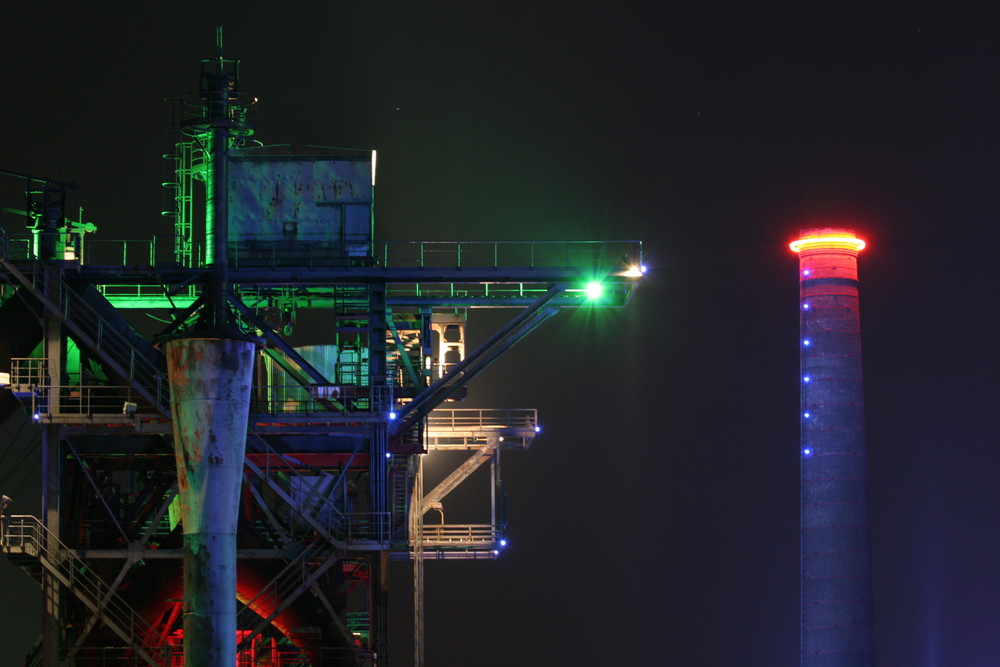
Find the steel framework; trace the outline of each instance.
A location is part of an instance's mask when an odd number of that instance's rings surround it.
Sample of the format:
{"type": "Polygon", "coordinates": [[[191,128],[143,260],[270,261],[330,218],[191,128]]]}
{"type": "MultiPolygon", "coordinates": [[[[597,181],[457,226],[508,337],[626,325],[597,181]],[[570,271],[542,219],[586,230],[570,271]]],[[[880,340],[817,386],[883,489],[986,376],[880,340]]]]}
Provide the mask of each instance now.
{"type": "Polygon", "coordinates": [[[255,344],[235,540],[237,665],[387,665],[388,561],[414,561],[415,663],[422,664],[422,565],[424,559],[493,559],[502,552],[506,529],[500,481],[500,454],[528,448],[540,430],[535,409],[455,409],[444,404],[463,397],[472,379],[563,308],[625,307],[642,276],[642,242],[379,242],[370,231],[374,175],[370,153],[305,147],[261,147],[252,142],[252,101],[238,90],[238,62],[218,56],[204,62],[201,94],[180,99],[171,199],[174,237],[109,241],[83,238],[94,227],[70,222],[63,213],[67,185],[27,176],[29,236],[0,228],[0,367],[10,374],[6,388],[43,432],[43,516],[8,516],[4,521],[3,552],[41,585],[44,603],[43,636],[24,665],[123,664],[168,666],[203,663],[186,653],[181,617],[188,613],[179,567],[189,547],[180,537],[187,509],[180,506],[176,452],[176,380],[168,378],[163,341],[197,338],[206,311],[255,344]],[[294,177],[301,188],[314,190],[318,220],[269,217],[238,194],[294,177]],[[482,522],[444,524],[444,504],[449,493],[487,463],[490,472],[482,522]],[[476,349],[466,351],[464,328],[470,311],[481,308],[513,308],[513,318],[476,349]],[[435,450],[469,453],[469,457],[429,492],[423,489],[422,455],[435,450]],[[300,310],[322,312],[326,343],[298,349],[289,343],[300,310]],[[165,324],[152,334],[138,331],[128,313],[159,312],[165,324]],[[199,197],[228,199],[228,213],[197,216],[199,197]],[[425,514],[437,511],[441,522],[424,522],[425,514]],[[365,192],[356,174],[373,179],[365,192]]]}

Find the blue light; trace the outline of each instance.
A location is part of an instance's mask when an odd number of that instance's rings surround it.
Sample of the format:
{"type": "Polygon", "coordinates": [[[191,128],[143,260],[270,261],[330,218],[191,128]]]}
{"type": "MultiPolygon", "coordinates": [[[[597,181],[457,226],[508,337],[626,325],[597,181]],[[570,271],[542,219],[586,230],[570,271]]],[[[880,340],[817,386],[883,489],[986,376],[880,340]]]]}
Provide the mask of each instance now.
{"type": "Polygon", "coordinates": [[[804,303],[802,307],[804,311],[805,310],[809,310],[810,308],[810,304],[808,303],[804,303]]]}
{"type": "Polygon", "coordinates": [[[494,556],[498,556],[500,552],[496,549],[495,548],[492,552],[494,556]]]}
{"type": "Polygon", "coordinates": [[[811,340],[809,339],[804,339],[803,342],[803,346],[805,346],[807,347],[811,345],[811,340]]]}
{"type": "Polygon", "coordinates": [[[391,411],[389,414],[389,418],[390,420],[394,420],[397,418],[397,414],[395,411],[391,411]]]}
{"type": "Polygon", "coordinates": [[[541,427],[537,425],[533,428],[536,433],[540,433],[541,429],[541,427]]]}
{"type": "Polygon", "coordinates": [[[37,412],[33,414],[33,417],[34,421],[39,421],[40,419],[40,413],[37,412]]]}
{"type": "Polygon", "coordinates": [[[811,272],[810,271],[809,269],[806,269],[802,272],[804,276],[809,276],[811,272]]]}
{"type": "Polygon", "coordinates": [[[507,540],[505,539],[501,539],[499,543],[500,546],[502,547],[506,547],[507,545],[507,540]]]}
{"type": "Polygon", "coordinates": [[[647,272],[648,268],[646,265],[641,265],[640,267],[640,271],[643,275],[644,274],[647,272]]]}
{"type": "Polygon", "coordinates": [[[803,449],[803,453],[806,457],[807,456],[811,455],[812,451],[812,450],[808,448],[804,448],[806,449],[803,449]]]}
{"type": "Polygon", "coordinates": [[[385,454],[385,458],[390,459],[392,455],[391,452],[386,452],[385,454]]]}
{"type": "Polygon", "coordinates": [[[811,377],[807,375],[803,377],[803,382],[808,383],[811,381],[811,377]]]}
{"type": "Polygon", "coordinates": [[[803,416],[805,419],[809,419],[811,417],[811,413],[809,412],[805,412],[804,411],[803,416]]]}

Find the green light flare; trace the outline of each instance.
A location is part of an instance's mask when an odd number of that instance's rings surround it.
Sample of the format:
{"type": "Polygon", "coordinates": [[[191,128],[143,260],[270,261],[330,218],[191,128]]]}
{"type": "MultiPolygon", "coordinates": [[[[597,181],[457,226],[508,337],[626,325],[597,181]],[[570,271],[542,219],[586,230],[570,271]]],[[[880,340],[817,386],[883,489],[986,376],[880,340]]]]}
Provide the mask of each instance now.
{"type": "Polygon", "coordinates": [[[586,286],[584,291],[588,300],[598,300],[604,295],[604,288],[603,284],[597,281],[591,281],[586,286]]]}

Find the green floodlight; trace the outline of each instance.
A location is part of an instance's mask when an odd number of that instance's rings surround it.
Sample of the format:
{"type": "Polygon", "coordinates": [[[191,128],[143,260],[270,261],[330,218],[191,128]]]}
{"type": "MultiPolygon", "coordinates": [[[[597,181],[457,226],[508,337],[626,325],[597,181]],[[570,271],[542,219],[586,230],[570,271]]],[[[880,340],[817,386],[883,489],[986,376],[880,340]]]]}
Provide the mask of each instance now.
{"type": "Polygon", "coordinates": [[[585,287],[584,291],[588,300],[596,300],[602,297],[604,292],[604,287],[602,283],[595,281],[591,281],[585,287]]]}

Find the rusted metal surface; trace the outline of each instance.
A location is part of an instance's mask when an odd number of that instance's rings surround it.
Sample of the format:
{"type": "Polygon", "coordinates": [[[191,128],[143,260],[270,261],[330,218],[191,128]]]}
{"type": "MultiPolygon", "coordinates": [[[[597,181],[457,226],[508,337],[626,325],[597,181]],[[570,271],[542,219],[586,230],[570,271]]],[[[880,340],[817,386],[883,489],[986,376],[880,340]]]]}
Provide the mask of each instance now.
{"type": "Polygon", "coordinates": [[[254,250],[271,251],[277,243],[284,258],[290,252],[317,248],[351,257],[365,257],[370,255],[373,190],[372,181],[373,164],[371,152],[342,153],[329,149],[287,147],[247,148],[231,151],[228,191],[230,241],[238,244],[243,262],[252,258],[254,250]]]}
{"type": "Polygon", "coordinates": [[[188,667],[233,665],[236,659],[236,529],[245,447],[255,345],[251,342],[227,339],[195,338],[170,341],[166,344],[174,430],[174,447],[177,464],[184,539],[184,654],[188,667]]]}

